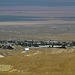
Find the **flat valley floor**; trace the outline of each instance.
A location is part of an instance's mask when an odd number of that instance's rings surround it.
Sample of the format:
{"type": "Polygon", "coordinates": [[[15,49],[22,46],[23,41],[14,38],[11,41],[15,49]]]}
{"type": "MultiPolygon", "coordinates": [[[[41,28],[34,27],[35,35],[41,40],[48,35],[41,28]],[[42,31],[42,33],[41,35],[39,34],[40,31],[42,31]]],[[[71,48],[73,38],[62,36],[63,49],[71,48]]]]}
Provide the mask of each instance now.
{"type": "Polygon", "coordinates": [[[71,21],[59,20],[51,20],[49,21],[20,21],[6,22],[0,22],[0,39],[3,40],[51,40],[66,41],[74,41],[75,39],[75,21],[71,21]]]}

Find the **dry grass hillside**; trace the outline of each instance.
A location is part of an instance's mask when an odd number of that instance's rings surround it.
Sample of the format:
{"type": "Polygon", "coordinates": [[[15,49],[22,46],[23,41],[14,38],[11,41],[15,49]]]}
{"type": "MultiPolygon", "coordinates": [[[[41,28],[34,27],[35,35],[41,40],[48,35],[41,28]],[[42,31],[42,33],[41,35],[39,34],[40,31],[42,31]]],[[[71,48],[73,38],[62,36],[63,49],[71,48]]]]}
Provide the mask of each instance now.
{"type": "Polygon", "coordinates": [[[0,58],[0,75],[74,75],[75,73],[75,49],[71,48],[64,49],[54,48],[30,48],[30,50],[28,51],[24,51],[24,48],[22,47],[15,47],[19,50],[1,50],[0,53],[0,55],[2,51],[6,51],[4,52],[8,55],[5,57],[0,58]]]}

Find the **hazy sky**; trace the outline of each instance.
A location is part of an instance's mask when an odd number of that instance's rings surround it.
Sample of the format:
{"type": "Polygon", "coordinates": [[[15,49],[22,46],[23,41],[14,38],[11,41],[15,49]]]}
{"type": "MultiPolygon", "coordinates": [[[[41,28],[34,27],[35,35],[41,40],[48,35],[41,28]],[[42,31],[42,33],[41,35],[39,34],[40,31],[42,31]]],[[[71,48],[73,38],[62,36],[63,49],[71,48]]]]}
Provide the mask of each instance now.
{"type": "Polygon", "coordinates": [[[0,6],[75,6],[75,0],[0,0],[0,6]]]}

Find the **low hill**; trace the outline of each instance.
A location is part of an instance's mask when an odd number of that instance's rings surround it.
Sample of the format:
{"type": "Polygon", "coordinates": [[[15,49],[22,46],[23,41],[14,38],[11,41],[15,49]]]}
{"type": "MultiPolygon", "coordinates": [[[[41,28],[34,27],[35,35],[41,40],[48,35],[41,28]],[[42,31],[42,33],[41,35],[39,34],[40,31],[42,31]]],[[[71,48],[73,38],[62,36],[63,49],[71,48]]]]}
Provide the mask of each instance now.
{"type": "Polygon", "coordinates": [[[30,50],[28,51],[24,51],[24,48],[22,47],[18,47],[18,50],[1,50],[0,52],[5,51],[7,55],[6,57],[0,58],[0,75],[74,75],[75,73],[75,69],[74,71],[75,67],[75,49],[71,48],[64,49],[54,48],[50,49],[52,48],[30,48],[30,50]]]}

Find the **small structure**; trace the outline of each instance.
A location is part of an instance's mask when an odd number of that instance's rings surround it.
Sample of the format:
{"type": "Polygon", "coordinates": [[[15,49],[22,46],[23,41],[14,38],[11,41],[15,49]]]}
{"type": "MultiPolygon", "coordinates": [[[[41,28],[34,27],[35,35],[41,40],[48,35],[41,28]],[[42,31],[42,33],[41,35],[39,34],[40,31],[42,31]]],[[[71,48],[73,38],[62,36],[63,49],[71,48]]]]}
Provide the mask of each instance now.
{"type": "Polygon", "coordinates": [[[7,56],[7,54],[3,51],[1,54],[4,56],[7,56]]]}
{"type": "Polygon", "coordinates": [[[39,45],[39,48],[48,48],[50,46],[48,45],[39,45]]]}
{"type": "Polygon", "coordinates": [[[57,48],[61,48],[63,46],[59,45],[55,45],[52,47],[57,48]]]}
{"type": "Polygon", "coordinates": [[[29,49],[30,48],[25,48],[25,51],[28,51],[29,49]]]}
{"type": "Polygon", "coordinates": [[[73,47],[71,48],[75,48],[75,46],[73,47]]]}

